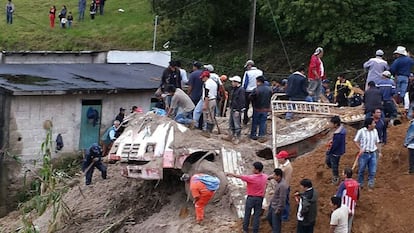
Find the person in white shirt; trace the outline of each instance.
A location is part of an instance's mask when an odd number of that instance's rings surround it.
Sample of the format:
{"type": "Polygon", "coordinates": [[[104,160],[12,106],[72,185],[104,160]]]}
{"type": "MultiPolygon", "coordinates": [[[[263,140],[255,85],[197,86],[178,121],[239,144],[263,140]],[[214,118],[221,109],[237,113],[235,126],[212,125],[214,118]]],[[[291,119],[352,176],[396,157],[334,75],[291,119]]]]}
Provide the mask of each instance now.
{"type": "Polygon", "coordinates": [[[374,81],[376,85],[379,80],[380,80],[382,76],[382,72],[389,69],[388,63],[383,58],[384,52],[380,49],[376,51],[375,56],[377,57],[371,58],[363,64],[363,68],[368,71],[367,79],[366,81],[365,90],[369,89],[368,84],[370,81],[374,81]]]}
{"type": "Polygon", "coordinates": [[[263,71],[254,66],[254,61],[252,60],[247,60],[244,67],[246,70],[243,77],[242,81],[242,85],[245,90],[245,95],[246,103],[244,115],[243,119],[243,123],[246,125],[247,124],[249,120],[248,116],[248,112],[251,101],[249,97],[253,90],[257,87],[256,82],[256,78],[260,76],[263,76],[263,71]]]}
{"type": "Polygon", "coordinates": [[[218,89],[216,82],[211,79],[210,78],[210,72],[208,71],[203,71],[200,77],[204,83],[203,85],[202,94],[203,105],[202,109],[203,113],[203,118],[205,122],[204,126],[203,127],[203,135],[209,137],[214,127],[214,111],[216,107],[217,87],[218,89]]]}
{"type": "Polygon", "coordinates": [[[330,228],[329,233],[348,233],[348,217],[349,213],[348,209],[345,205],[341,205],[341,198],[339,197],[334,196],[332,197],[331,198],[331,206],[333,207],[333,211],[331,215],[330,224],[330,228]]]}
{"type": "MultiPolygon", "coordinates": [[[[358,167],[358,182],[361,188],[363,187],[365,169],[368,168],[368,190],[371,192],[374,186],[375,178],[377,167],[377,155],[378,145],[380,141],[378,135],[375,125],[375,122],[373,118],[366,118],[364,124],[364,128],[359,129],[354,139],[355,144],[359,150],[358,167]]],[[[379,157],[383,157],[381,151],[379,151],[379,157]]]]}

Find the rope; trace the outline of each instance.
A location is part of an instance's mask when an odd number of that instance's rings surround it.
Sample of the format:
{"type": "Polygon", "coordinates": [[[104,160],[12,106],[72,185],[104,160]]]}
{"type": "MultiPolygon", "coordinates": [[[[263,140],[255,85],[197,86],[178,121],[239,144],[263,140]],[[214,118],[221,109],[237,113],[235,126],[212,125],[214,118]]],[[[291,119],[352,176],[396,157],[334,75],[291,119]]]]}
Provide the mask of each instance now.
{"type": "Polygon", "coordinates": [[[287,53],[287,51],[282,38],[274,13],[271,5],[269,0],[267,0],[268,5],[271,12],[273,21],[277,30],[278,35],[286,58],[289,66],[290,71],[293,72],[292,66],[290,62],[289,57],[287,53]]]}

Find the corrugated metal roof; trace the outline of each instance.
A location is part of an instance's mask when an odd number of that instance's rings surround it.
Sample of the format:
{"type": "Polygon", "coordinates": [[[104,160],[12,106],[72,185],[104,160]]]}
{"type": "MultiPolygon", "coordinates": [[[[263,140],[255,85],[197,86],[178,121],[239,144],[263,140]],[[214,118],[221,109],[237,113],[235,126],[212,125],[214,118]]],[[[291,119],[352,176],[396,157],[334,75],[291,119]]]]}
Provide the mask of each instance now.
{"type": "Polygon", "coordinates": [[[159,78],[165,68],[150,64],[2,64],[0,67],[0,87],[10,92],[14,95],[51,95],[82,92],[124,92],[138,90],[143,90],[156,89],[160,84],[159,78]]]}

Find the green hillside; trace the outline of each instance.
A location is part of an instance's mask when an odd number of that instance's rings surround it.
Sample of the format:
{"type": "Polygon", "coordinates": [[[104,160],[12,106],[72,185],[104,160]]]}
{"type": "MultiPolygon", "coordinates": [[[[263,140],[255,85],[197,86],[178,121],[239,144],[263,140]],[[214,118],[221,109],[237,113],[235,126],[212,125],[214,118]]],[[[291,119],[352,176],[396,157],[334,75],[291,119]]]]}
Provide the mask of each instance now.
{"type": "Polygon", "coordinates": [[[90,19],[88,1],[85,13],[85,19],[82,23],[78,21],[78,0],[61,1],[43,0],[13,0],[15,7],[15,12],[12,25],[6,24],[6,18],[4,10],[6,1],[2,1],[1,9],[0,32],[0,49],[9,51],[26,50],[99,50],[117,49],[148,50],[152,49],[153,25],[154,19],[149,2],[145,0],[107,0],[105,6],[105,14],[101,17],[98,13],[94,21],[90,19]],[[71,29],[61,29],[57,17],[63,5],[67,6],[68,12],[71,11],[74,17],[74,21],[71,29]],[[49,25],[49,9],[53,4],[57,8],[55,28],[51,29],[49,25]],[[125,12],[119,12],[118,9],[123,9],[125,12]]]}

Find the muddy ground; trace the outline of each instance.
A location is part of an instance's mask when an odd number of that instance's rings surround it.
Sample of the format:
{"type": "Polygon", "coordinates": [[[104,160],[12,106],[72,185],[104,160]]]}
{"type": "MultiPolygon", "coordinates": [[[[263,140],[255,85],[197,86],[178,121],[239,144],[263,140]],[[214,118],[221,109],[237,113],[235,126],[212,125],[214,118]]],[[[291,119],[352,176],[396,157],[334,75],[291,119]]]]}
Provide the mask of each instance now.
{"type": "MultiPolygon", "coordinates": [[[[59,232],[116,232],[152,232],[156,233],[173,232],[193,233],[210,232],[241,232],[241,220],[237,218],[231,204],[228,192],[219,200],[208,205],[206,209],[206,216],[204,225],[196,225],[192,203],[188,201],[184,189],[184,184],[177,180],[180,174],[174,171],[166,171],[165,179],[159,182],[153,181],[138,181],[121,177],[120,173],[122,168],[120,164],[108,164],[109,174],[109,180],[101,180],[99,172],[95,172],[92,186],[85,186],[81,172],[74,179],[74,185],[63,198],[72,212],[69,217],[62,217],[59,232]]],[[[407,151],[402,144],[408,124],[405,120],[402,125],[389,128],[389,142],[383,149],[384,157],[380,159],[376,180],[376,186],[373,192],[363,190],[356,211],[353,228],[353,233],[368,233],[372,232],[403,233],[413,232],[414,226],[412,219],[414,203],[412,201],[414,190],[414,176],[404,175],[408,168],[407,151]]],[[[329,203],[330,197],[335,193],[336,187],[330,183],[331,171],[324,167],[325,143],[329,138],[330,134],[321,139],[317,148],[313,151],[294,160],[293,164],[294,170],[291,190],[299,190],[299,181],[304,178],[310,178],[320,195],[318,206],[318,215],[315,232],[328,232],[331,209],[329,203]]],[[[264,148],[269,142],[262,144],[244,138],[243,143],[236,146],[226,142],[222,142],[227,146],[240,150],[245,161],[246,171],[250,170],[248,166],[254,161],[261,161],[265,163],[267,173],[272,170],[272,161],[257,157],[256,151],[264,148]]],[[[340,163],[340,170],[347,166],[352,166],[356,149],[352,141],[356,132],[354,128],[348,126],[347,143],[347,151],[340,163]]],[[[0,232],[12,232],[21,225],[19,212],[15,211],[0,220],[0,232]]],[[[296,207],[293,203],[290,221],[283,224],[283,232],[290,233],[296,230],[296,207]]],[[[33,215],[34,223],[40,228],[41,232],[47,232],[48,219],[51,210],[39,218],[33,215]]],[[[260,232],[271,232],[268,223],[262,220],[260,232]]],[[[244,135],[249,131],[245,128],[244,135]]],[[[215,139],[205,139],[211,141],[215,139]]]]}

